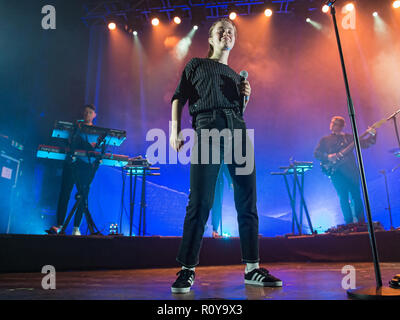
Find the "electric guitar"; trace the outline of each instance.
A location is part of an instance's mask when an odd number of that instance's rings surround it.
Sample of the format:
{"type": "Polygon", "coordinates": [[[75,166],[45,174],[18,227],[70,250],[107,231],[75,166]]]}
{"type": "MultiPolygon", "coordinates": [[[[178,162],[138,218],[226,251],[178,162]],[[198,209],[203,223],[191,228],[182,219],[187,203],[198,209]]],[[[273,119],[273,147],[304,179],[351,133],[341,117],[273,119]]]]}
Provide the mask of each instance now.
{"type": "MultiPolygon", "coordinates": [[[[335,154],[337,156],[331,160],[329,160],[321,161],[320,165],[323,173],[330,177],[334,174],[339,166],[349,153],[353,151],[354,145],[354,141],[335,154]]],[[[364,132],[360,137],[360,139],[364,138],[365,136],[370,135],[374,136],[376,134],[376,130],[374,129],[378,129],[383,123],[387,121],[387,119],[383,119],[375,123],[364,132]]]]}

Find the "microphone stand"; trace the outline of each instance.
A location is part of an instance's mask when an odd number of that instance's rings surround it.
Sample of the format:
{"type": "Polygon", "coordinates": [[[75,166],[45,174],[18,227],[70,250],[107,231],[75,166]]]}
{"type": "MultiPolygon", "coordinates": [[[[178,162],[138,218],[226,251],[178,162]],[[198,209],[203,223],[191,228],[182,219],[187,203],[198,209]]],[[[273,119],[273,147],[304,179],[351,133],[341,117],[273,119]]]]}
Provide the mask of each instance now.
{"type": "Polygon", "coordinates": [[[400,110],[398,110],[389,117],[387,119],[388,122],[389,120],[393,119],[395,131],[396,136],[399,147],[400,149],[400,140],[399,133],[398,129],[396,116],[400,113],[400,110]]]}
{"type": "Polygon", "coordinates": [[[391,206],[390,204],[389,191],[387,177],[386,172],[385,170],[381,170],[380,173],[383,174],[385,183],[385,188],[387,197],[388,207],[384,209],[387,209],[389,213],[390,223],[390,230],[394,230],[392,218],[391,206]]]}
{"type": "Polygon", "coordinates": [[[337,0],[327,1],[327,5],[331,7],[331,14],[335,31],[337,42],[341,63],[346,91],[349,117],[351,121],[355,147],[359,167],[359,171],[361,179],[363,195],[367,215],[369,236],[374,266],[376,283],[376,287],[363,287],[356,289],[349,289],[347,293],[349,297],[359,299],[369,299],[400,298],[400,290],[393,289],[389,287],[383,287],[382,282],[377,249],[374,229],[373,225],[366,178],[360,143],[355,116],[355,112],[351,96],[344,59],[337,22],[336,17],[336,9],[334,4],[337,0]]]}

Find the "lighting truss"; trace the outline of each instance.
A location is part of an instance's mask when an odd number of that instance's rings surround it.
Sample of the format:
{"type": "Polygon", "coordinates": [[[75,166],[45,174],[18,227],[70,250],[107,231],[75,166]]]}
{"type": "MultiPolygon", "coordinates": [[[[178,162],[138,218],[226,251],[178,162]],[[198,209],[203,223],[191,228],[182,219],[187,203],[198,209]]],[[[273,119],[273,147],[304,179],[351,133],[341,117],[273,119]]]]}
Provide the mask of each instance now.
{"type": "Polygon", "coordinates": [[[271,7],[275,13],[282,14],[289,14],[293,12],[295,3],[305,2],[310,3],[319,1],[315,0],[229,0],[221,1],[199,0],[106,0],[104,1],[88,1],[83,5],[84,14],[81,19],[86,25],[95,24],[106,23],[111,20],[121,23],[128,23],[134,21],[141,23],[150,21],[152,16],[156,15],[160,18],[165,20],[172,21],[175,15],[179,15],[182,20],[193,19],[199,19],[199,13],[201,20],[215,19],[227,16],[232,9],[236,11],[238,15],[250,15],[264,11],[267,6],[271,7]]]}

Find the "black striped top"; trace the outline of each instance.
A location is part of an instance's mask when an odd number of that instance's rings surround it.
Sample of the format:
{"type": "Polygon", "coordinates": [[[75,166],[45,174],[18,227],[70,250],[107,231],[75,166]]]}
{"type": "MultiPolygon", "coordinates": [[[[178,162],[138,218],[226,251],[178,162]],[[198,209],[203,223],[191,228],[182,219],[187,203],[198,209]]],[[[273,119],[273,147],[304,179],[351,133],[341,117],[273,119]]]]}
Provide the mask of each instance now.
{"type": "Polygon", "coordinates": [[[189,99],[189,110],[191,117],[199,113],[224,108],[240,108],[240,95],[238,86],[241,79],[240,75],[228,66],[217,61],[206,58],[193,58],[188,63],[184,69],[178,86],[171,100],[171,104],[176,98],[183,106],[189,99]]]}

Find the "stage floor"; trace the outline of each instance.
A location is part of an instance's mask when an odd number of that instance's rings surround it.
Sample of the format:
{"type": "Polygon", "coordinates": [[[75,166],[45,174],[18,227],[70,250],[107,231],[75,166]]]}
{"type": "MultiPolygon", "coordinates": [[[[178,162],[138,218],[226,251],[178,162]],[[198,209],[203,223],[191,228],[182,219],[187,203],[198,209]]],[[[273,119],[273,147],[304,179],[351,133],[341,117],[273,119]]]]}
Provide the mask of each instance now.
{"type": "MultiPolygon", "coordinates": [[[[341,284],[344,276],[341,271],[345,265],[352,265],[356,269],[356,286],[371,286],[375,284],[374,272],[372,263],[270,263],[261,265],[267,268],[274,275],[282,279],[284,284],[282,288],[263,288],[244,285],[243,278],[244,265],[239,265],[208,267],[196,267],[196,280],[190,294],[178,295],[170,293],[170,286],[175,279],[175,273],[180,270],[176,268],[124,270],[60,272],[56,272],[56,290],[44,290],[41,286],[42,278],[46,275],[39,273],[10,273],[0,274],[0,299],[5,300],[19,299],[94,300],[197,300],[219,299],[247,300],[341,300],[348,299],[346,293],[341,284]]],[[[400,263],[381,263],[382,278],[385,286],[396,273],[400,273],[400,263]]]]}

